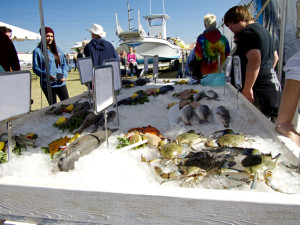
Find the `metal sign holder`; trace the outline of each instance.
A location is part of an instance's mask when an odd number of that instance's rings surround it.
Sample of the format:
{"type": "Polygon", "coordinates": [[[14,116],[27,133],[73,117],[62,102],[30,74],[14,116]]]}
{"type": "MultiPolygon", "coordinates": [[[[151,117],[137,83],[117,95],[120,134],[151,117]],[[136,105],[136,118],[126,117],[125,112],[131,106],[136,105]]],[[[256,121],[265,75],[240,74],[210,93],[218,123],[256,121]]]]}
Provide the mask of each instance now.
{"type": "Polygon", "coordinates": [[[241,89],[242,91],[242,85],[241,68],[241,61],[239,56],[234,56],[233,58],[234,74],[234,79],[235,85],[237,89],[237,109],[239,109],[238,99],[238,95],[240,91],[241,89]]]}
{"type": "Polygon", "coordinates": [[[108,139],[107,120],[107,108],[113,105],[115,101],[114,95],[115,95],[114,85],[113,66],[111,65],[106,65],[102,66],[94,67],[93,72],[93,77],[92,81],[93,87],[93,98],[94,112],[97,116],[100,112],[104,110],[104,111],[106,138],[107,147],[109,147],[108,139]]]}
{"type": "Polygon", "coordinates": [[[91,86],[92,82],[93,72],[93,62],[91,57],[85,57],[83,58],[79,58],[78,61],[78,67],[81,83],[82,84],[87,86],[88,90],[89,101],[90,107],[91,109],[92,104],[91,100],[92,96],[91,92],[92,88],[91,86]]]}
{"type": "Polygon", "coordinates": [[[7,124],[8,145],[7,160],[9,161],[11,157],[13,148],[12,147],[12,121],[22,115],[30,112],[31,108],[31,75],[29,71],[15,71],[11,72],[0,72],[0,82],[2,86],[0,93],[0,103],[1,101],[0,110],[1,114],[0,117],[0,121],[4,120],[7,124]]]}
{"type": "MultiPolygon", "coordinates": [[[[117,114],[117,118],[118,126],[120,126],[119,118],[118,107],[118,103],[117,105],[118,99],[117,101],[117,96],[122,87],[122,82],[120,66],[120,60],[116,59],[109,59],[111,60],[106,60],[104,61],[104,65],[112,65],[113,69],[114,85],[114,99],[116,107],[117,114]]],[[[106,120],[106,117],[105,118],[106,120]]]]}
{"type": "Polygon", "coordinates": [[[225,73],[224,71],[225,78],[224,93],[225,96],[225,87],[227,82],[231,83],[229,82],[231,82],[230,73],[231,75],[232,63],[232,56],[228,55],[230,56],[227,56],[226,60],[225,64],[226,62],[225,69],[225,73]]]}
{"type": "Polygon", "coordinates": [[[156,96],[156,84],[158,76],[158,55],[155,55],[153,59],[153,79],[155,83],[155,89],[154,96],[156,96]]]}

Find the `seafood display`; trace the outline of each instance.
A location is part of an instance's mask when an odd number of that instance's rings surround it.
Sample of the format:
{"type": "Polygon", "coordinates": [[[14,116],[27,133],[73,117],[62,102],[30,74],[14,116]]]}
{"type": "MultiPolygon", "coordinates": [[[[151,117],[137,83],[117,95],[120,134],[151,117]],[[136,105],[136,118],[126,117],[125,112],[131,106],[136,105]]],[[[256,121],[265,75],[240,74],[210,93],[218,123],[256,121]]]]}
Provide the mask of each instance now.
{"type": "Polygon", "coordinates": [[[9,161],[0,164],[0,174],[3,176],[28,177],[48,182],[86,185],[96,190],[102,187],[129,187],[133,185],[139,188],[158,187],[162,188],[175,187],[190,187],[197,188],[247,191],[251,189],[262,192],[300,193],[299,175],[296,171],[296,167],[288,168],[282,165],[287,164],[297,165],[296,159],[270,132],[241,101],[236,102],[236,94],[228,89],[224,93],[224,87],[212,87],[186,84],[178,85],[168,85],[158,82],[120,90],[117,99],[136,98],[140,89],[145,93],[147,89],[160,90],[165,94],[147,95],[149,101],[142,104],[119,104],[118,110],[120,121],[118,125],[114,106],[108,109],[109,128],[119,128],[114,132],[108,131],[109,136],[108,140],[109,146],[104,145],[106,135],[105,131],[96,132],[104,123],[104,115],[92,115],[87,99],[83,98],[70,104],[58,105],[47,113],[49,109],[33,112],[32,115],[14,120],[12,133],[15,137],[20,134],[33,133],[38,135],[34,145],[28,145],[26,150],[20,155],[13,154],[9,161]],[[71,119],[76,119],[79,114],[83,118],[79,126],[71,131],[69,129],[61,130],[53,126],[61,116],[66,117],[65,125],[69,123],[71,119]],[[178,111],[180,120],[170,127],[169,110],[183,101],[189,102],[178,111]],[[147,143],[135,148],[122,150],[123,146],[134,144],[146,139],[147,143]],[[53,160],[49,153],[44,152],[43,147],[48,146],[50,142],[53,155],[53,160]],[[59,113],[52,113],[56,108],[59,113]],[[121,139],[121,147],[117,149],[121,139]],[[193,106],[188,103],[198,103],[193,106]],[[176,103],[167,107],[172,102],[176,103]],[[58,171],[53,171],[54,166],[58,171]]]}
{"type": "MultiPolygon", "coordinates": [[[[106,133],[105,131],[102,131],[94,133],[90,134],[87,134],[79,138],[66,147],[57,157],[58,159],[58,168],[62,171],[66,171],[66,172],[74,168],[74,162],[78,160],[80,158],[88,154],[92,151],[99,147],[106,139],[106,133]]],[[[107,135],[110,136],[112,132],[109,129],[107,135]]]]}

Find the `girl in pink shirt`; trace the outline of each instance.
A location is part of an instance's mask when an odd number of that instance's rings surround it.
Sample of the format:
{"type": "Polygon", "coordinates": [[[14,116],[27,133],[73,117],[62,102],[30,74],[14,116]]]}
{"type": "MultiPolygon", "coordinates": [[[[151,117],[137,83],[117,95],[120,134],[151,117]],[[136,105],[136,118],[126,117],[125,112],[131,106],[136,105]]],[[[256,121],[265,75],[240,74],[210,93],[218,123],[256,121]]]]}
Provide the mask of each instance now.
{"type": "Polygon", "coordinates": [[[133,50],[133,48],[131,45],[129,48],[129,53],[127,55],[127,59],[128,63],[127,64],[129,65],[131,72],[131,77],[133,77],[133,68],[134,68],[138,79],[139,77],[139,76],[136,60],[136,56],[133,50]]]}

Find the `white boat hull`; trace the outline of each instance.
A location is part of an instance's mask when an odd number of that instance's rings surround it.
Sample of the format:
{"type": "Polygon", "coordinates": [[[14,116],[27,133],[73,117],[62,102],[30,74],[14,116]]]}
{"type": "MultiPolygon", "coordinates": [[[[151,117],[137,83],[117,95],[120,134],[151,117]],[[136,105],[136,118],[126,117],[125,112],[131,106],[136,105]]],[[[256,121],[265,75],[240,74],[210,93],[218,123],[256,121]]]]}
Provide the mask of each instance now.
{"type": "Polygon", "coordinates": [[[127,40],[120,43],[120,47],[127,51],[129,46],[133,47],[137,57],[137,62],[139,63],[143,63],[145,55],[147,57],[148,57],[149,62],[151,63],[152,58],[156,55],[158,55],[159,59],[159,61],[169,61],[180,58],[181,53],[181,49],[179,46],[172,44],[168,41],[164,39],[160,38],[148,37],[143,37],[145,38],[134,40],[127,40]]]}

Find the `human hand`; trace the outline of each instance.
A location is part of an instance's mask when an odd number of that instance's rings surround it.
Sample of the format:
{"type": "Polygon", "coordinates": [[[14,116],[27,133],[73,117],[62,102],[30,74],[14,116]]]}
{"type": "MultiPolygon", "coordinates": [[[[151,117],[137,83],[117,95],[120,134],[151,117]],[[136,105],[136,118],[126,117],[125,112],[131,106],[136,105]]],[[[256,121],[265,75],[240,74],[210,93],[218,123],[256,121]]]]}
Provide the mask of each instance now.
{"type": "Polygon", "coordinates": [[[67,80],[64,78],[63,78],[59,81],[64,82],[67,80]]]}
{"type": "Polygon", "coordinates": [[[51,74],[50,77],[50,81],[56,81],[57,80],[56,77],[52,76],[51,74]]]}
{"type": "Polygon", "coordinates": [[[243,88],[242,93],[246,99],[247,98],[252,104],[254,103],[254,99],[253,90],[251,89],[248,90],[244,89],[243,88]]]}

